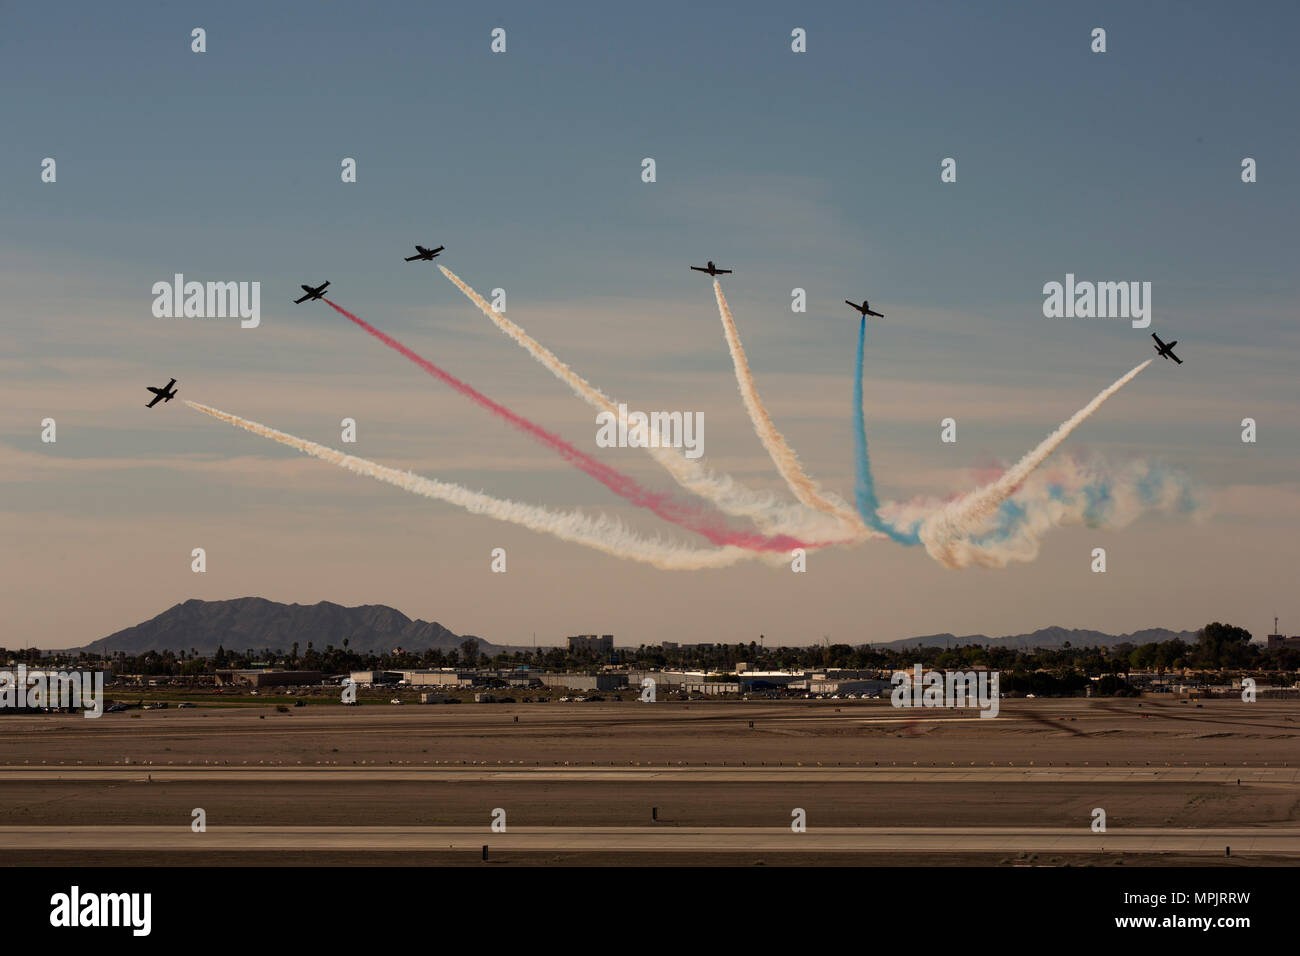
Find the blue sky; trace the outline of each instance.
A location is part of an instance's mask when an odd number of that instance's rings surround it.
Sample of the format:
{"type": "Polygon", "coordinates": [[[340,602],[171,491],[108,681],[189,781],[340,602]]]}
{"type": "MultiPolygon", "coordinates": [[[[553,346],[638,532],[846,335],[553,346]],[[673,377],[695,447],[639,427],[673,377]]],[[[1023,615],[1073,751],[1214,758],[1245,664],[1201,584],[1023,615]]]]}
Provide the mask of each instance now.
{"type": "MultiPolygon", "coordinates": [[[[1272,575],[1297,556],[1296,243],[1295,6],[1291,4],[895,4],[461,4],[262,3],[17,6],[1,7],[0,279],[6,292],[1,517],[15,546],[5,610],[31,643],[53,646],[89,641],[193,596],[382,602],[497,641],[600,630],[640,641],[668,637],[627,610],[647,590],[681,592],[695,640],[750,638],[755,627],[801,642],[830,631],[858,641],[941,631],[1002,633],[1051,624],[1125,630],[1154,625],[1197,627],[1211,613],[1262,632],[1274,612],[1300,620],[1300,608],[1272,575]],[[498,529],[304,463],[172,406],[145,419],[137,394],[144,381],[175,374],[188,396],[336,445],[338,418],[363,410],[361,454],[527,501],[619,511],[618,501],[471,410],[320,306],[291,306],[299,282],[332,279],[339,302],[591,451],[590,414],[489,326],[427,265],[400,262],[413,242],[448,245],[445,262],[482,291],[506,287],[512,316],[595,381],[638,406],[705,409],[710,463],[778,489],[740,409],[707,284],[684,266],[710,258],[737,270],[726,286],[765,399],[811,470],[843,495],[851,494],[848,399],[856,328],[840,300],[867,296],[888,315],[868,336],[867,417],[882,499],[969,488],[964,468],[1012,460],[1149,351],[1147,333],[1124,322],[1043,318],[1041,285],[1065,277],[1153,282],[1154,330],[1181,340],[1185,367],[1152,367],[1078,434],[1078,447],[1120,461],[1140,456],[1183,469],[1218,499],[1194,532],[1159,514],[1114,535],[1116,548],[1141,548],[1143,575],[1113,574],[1102,602],[1073,569],[1092,532],[1065,528],[1046,538],[1039,562],[995,572],[945,572],[920,554],[881,547],[829,557],[817,588],[735,609],[772,571],[746,567],[686,582],[513,531],[501,533],[551,571],[511,570],[512,601],[500,602],[477,561],[427,553],[498,529]],[[190,278],[262,281],[262,328],[152,318],[148,288],[178,271],[190,278]],[[944,611],[876,606],[865,624],[859,590],[886,579],[909,594],[945,594],[944,611]],[[241,555],[199,581],[188,570],[188,541],[211,535],[241,555]],[[102,578],[100,600],[51,611],[70,579],[102,578]],[[1219,574],[1186,554],[1190,534],[1232,568],[1219,574]],[[342,514],[349,546],[329,551],[320,524],[342,514]],[[938,418],[952,413],[962,424],[956,448],[936,443],[938,418]],[[37,423],[48,413],[61,422],[57,446],[40,444],[37,423]],[[594,585],[550,594],[555,567],[594,585]],[[1261,442],[1242,447],[1238,421],[1259,418],[1261,442]],[[412,571],[424,561],[443,584],[431,592],[412,571]],[[342,157],[358,160],[358,183],[339,182],[342,157]],[[1240,182],[1241,157],[1258,160],[1259,182],[1240,182]],[[794,286],[808,289],[809,312],[789,312],[794,286]],[[278,547],[300,556],[292,571],[266,557],[278,547]],[[492,28],[507,29],[507,53],[488,52],[492,28]],[[939,183],[942,158],[957,159],[958,182],[939,183]],[[1089,52],[1089,32],[1107,29],[1108,53],[1089,52]],[[57,158],[58,183],[39,180],[44,156],[57,158]],[[807,29],[808,53],[790,52],[792,28],[807,29]],[[206,28],[208,53],[189,51],[194,26],[206,28]],[[414,516],[431,524],[425,543],[409,540],[414,516]],[[655,158],[658,182],[640,182],[640,161],[655,158]],[[1187,588],[1206,594],[1189,605],[1173,595],[1187,588]]],[[[656,470],[625,449],[608,460],[655,482],[656,470]]]]}

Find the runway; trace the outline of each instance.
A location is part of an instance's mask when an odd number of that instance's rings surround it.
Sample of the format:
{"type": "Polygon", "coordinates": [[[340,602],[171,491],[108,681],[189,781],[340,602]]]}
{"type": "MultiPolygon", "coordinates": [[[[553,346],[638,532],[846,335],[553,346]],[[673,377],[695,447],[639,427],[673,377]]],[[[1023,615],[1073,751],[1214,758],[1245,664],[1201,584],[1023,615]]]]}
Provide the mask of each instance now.
{"type": "Polygon", "coordinates": [[[484,767],[364,767],[325,765],[296,768],[244,766],[162,766],[148,764],[129,767],[0,767],[0,782],[227,782],[287,783],[292,782],[428,782],[432,783],[485,782],[503,783],[654,782],[727,783],[916,783],[946,785],[969,783],[1167,783],[1300,785],[1300,767],[1054,767],[1050,766],[998,767],[826,767],[821,765],[702,767],[484,767]]]}
{"type": "Polygon", "coordinates": [[[1222,828],[1188,829],[1137,828],[1095,833],[1087,828],[818,828],[812,824],[805,833],[795,833],[788,827],[601,827],[520,827],[496,834],[487,827],[210,827],[200,834],[182,826],[0,827],[0,843],[9,851],[65,851],[200,852],[239,850],[300,852],[309,851],[480,851],[485,844],[492,851],[723,853],[736,852],[846,853],[1179,853],[1225,856],[1229,847],[1233,855],[1300,856],[1300,828],[1222,828]]]}

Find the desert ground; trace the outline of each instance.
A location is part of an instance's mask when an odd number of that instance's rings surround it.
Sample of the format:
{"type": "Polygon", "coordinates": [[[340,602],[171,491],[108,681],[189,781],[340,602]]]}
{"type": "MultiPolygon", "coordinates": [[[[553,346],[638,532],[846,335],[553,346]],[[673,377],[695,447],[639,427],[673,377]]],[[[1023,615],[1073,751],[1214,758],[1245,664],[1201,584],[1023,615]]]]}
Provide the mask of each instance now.
{"type": "Polygon", "coordinates": [[[279,711],[271,704],[121,712],[91,720],[77,715],[7,715],[0,719],[0,835],[10,864],[436,864],[495,865],[612,864],[844,865],[1029,864],[1292,865],[1300,855],[1300,701],[1146,699],[1004,700],[997,719],[981,719],[976,711],[894,710],[886,700],[619,702],[417,705],[310,706],[279,711]],[[1097,808],[1106,811],[1106,832],[1091,829],[1097,808]],[[804,811],[806,832],[791,830],[795,809],[804,811]],[[196,807],[204,812],[206,831],[190,828],[196,807]],[[496,810],[504,811],[506,832],[491,829],[496,810]]]}

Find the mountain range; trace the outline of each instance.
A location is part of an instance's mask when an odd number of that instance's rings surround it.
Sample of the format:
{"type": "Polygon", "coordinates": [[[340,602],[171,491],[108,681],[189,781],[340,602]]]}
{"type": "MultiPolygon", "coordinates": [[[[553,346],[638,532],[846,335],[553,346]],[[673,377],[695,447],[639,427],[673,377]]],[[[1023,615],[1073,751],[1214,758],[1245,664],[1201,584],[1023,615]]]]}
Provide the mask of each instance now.
{"type": "MultiPolygon", "coordinates": [[[[467,638],[478,642],[481,653],[495,654],[504,648],[473,636],[457,634],[438,623],[412,619],[386,605],[345,606],[323,601],[313,605],[283,604],[254,596],[220,601],[189,600],[172,607],[151,619],[93,642],[81,649],[89,653],[110,655],[119,651],[132,655],[153,651],[196,651],[201,655],[212,655],[220,645],[228,651],[263,650],[290,651],[296,642],[303,654],[309,641],[320,652],[331,644],[340,649],[346,638],[349,650],[364,655],[389,653],[399,647],[408,652],[457,649],[467,638]]],[[[1111,646],[1127,642],[1137,645],[1177,638],[1195,644],[1197,632],[1150,628],[1116,636],[1095,630],[1048,627],[1028,633],[992,638],[982,634],[959,636],[948,633],[921,636],[870,645],[877,649],[907,650],[922,646],[935,647],[975,644],[1016,649],[1056,649],[1068,642],[1074,647],[1111,646]]]]}
{"type": "Polygon", "coordinates": [[[434,648],[445,651],[459,647],[467,638],[477,641],[482,652],[495,653],[495,646],[477,637],[457,634],[438,623],[413,620],[385,604],[348,607],[323,601],[313,605],[283,604],[254,596],[221,601],[187,600],[142,623],[90,643],[82,650],[96,654],[112,654],[119,651],[132,655],[150,651],[196,651],[201,655],[211,655],[221,645],[228,651],[261,650],[290,651],[296,642],[302,654],[310,641],[318,652],[330,645],[341,649],[346,638],[348,650],[365,655],[390,653],[398,647],[414,653],[434,648]]]}
{"type": "Polygon", "coordinates": [[[948,633],[909,638],[870,645],[875,649],[907,650],[919,647],[959,647],[971,644],[988,645],[992,647],[1031,650],[1035,648],[1059,649],[1067,642],[1073,647],[1111,647],[1123,643],[1131,643],[1135,645],[1179,639],[1191,644],[1197,641],[1197,631],[1175,631],[1163,628],[1142,629],[1129,634],[1113,635],[1094,630],[1047,627],[1029,633],[993,638],[981,634],[958,636],[948,633]]]}

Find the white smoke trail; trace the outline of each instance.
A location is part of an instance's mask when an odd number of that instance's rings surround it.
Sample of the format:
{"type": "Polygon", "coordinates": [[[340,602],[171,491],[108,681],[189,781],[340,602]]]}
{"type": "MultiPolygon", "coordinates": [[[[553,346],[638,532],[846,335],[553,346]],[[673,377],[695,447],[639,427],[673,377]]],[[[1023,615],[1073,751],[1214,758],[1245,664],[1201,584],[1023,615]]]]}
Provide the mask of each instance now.
{"type": "MultiPolygon", "coordinates": [[[[1001,568],[1012,562],[1029,562],[1037,559],[1041,538],[1054,528],[1078,525],[1113,530],[1125,528],[1147,511],[1174,511],[1185,514],[1198,514],[1206,507],[1200,491],[1186,475],[1154,462],[1134,461],[1115,467],[1099,459],[1080,460],[1067,456],[1035,471],[998,509],[990,524],[980,533],[947,543],[948,567],[978,566],[1001,568]]],[[[909,531],[921,525],[926,517],[942,509],[944,503],[931,499],[885,505],[880,516],[899,529],[909,531]]]]}
{"type": "MultiPolygon", "coordinates": [[[[649,424],[651,444],[646,450],[685,489],[712,502],[721,510],[731,515],[749,518],[767,533],[781,533],[823,541],[850,541],[838,523],[827,522],[800,506],[780,503],[770,494],[756,492],[741,485],[728,475],[719,475],[684,455],[681,449],[660,445],[654,421],[649,424]]],[[[594,408],[617,415],[618,408],[615,402],[505,316],[495,310],[482,296],[450,270],[439,264],[439,269],[497,328],[522,347],[581,398],[594,408]]]]}
{"type": "Polygon", "coordinates": [[[996,480],[936,510],[921,525],[920,536],[930,555],[949,568],[967,567],[972,563],[1006,564],[1004,559],[986,554],[987,560],[981,560],[982,551],[977,540],[980,533],[990,531],[989,524],[1001,506],[1076,428],[1112,396],[1150,364],[1149,360],[1131,370],[1099,394],[996,480]]]}
{"type": "MultiPolygon", "coordinates": [[[[1112,528],[1125,527],[1144,509],[1197,508],[1187,480],[1139,462],[1118,474],[1102,465],[1066,462],[1049,479],[1033,473],[1077,426],[1150,363],[1146,362],[1129,372],[1058,429],[995,482],[948,503],[932,499],[882,505],[880,515],[901,531],[920,534],[931,556],[949,567],[1005,567],[1010,561],[1031,561],[1037,556],[1040,536],[1051,528],[1080,523],[1112,528]],[[1108,501],[1099,519],[1096,514],[1096,496],[1104,493],[1108,501]],[[1005,502],[1011,511],[992,524],[1005,502]]],[[[802,470],[795,455],[777,431],[759,397],[730,310],[715,279],[715,292],[742,395],[761,440],[789,485],[806,507],[781,505],[734,482],[731,477],[715,475],[671,448],[648,449],[682,486],[710,500],[729,513],[753,518],[764,530],[816,536],[820,541],[853,544],[878,535],[864,527],[858,515],[832,495],[824,494],[802,470]],[[823,526],[814,533],[808,525],[825,514],[823,526]]],[[[474,290],[441,264],[438,268],[504,333],[513,339],[594,408],[617,413],[616,404],[511,321],[498,313],[474,290]]]]}
{"type": "MultiPolygon", "coordinates": [[[[391,468],[296,437],[261,424],[191,401],[185,401],[188,406],[222,421],[360,474],[380,480],[425,497],[454,504],[468,511],[519,525],[619,557],[643,562],[665,570],[692,570],[726,567],[748,558],[759,557],[757,553],[733,546],[711,549],[692,549],[643,538],[632,533],[620,523],[604,516],[594,519],[578,513],[555,512],[544,508],[492,497],[459,486],[391,468]]],[[[782,563],[788,559],[778,552],[764,555],[771,563],[782,563]]]]}
{"type": "Polygon", "coordinates": [[[884,536],[867,528],[858,514],[843,501],[822,491],[803,470],[795,453],[776,428],[760,398],[732,316],[718,280],[714,279],[713,285],[726,340],[730,351],[741,396],[759,438],[777,469],[796,498],[805,506],[835,517],[847,528],[852,529],[858,537],[884,536]]]}

